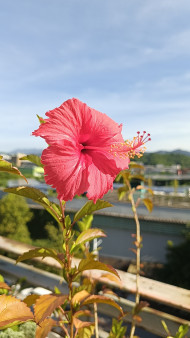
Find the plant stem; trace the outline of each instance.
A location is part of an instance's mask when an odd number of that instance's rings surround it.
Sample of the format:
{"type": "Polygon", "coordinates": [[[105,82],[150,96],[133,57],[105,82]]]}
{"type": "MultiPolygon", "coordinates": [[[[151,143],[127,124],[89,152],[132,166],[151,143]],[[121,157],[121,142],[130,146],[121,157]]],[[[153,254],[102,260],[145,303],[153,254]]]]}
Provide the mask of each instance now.
{"type": "MultiPolygon", "coordinates": [[[[135,203],[133,195],[133,192],[129,181],[127,180],[126,179],[126,183],[129,189],[131,205],[132,205],[132,210],[133,212],[136,225],[136,243],[137,241],[136,250],[136,286],[135,303],[135,307],[139,304],[140,298],[139,286],[140,282],[140,258],[141,242],[140,229],[140,225],[137,213],[137,209],[135,203]]],[[[130,335],[130,338],[133,338],[134,336],[136,326],[135,321],[136,320],[132,319],[130,335]]]]}
{"type": "MultiPolygon", "coordinates": [[[[94,303],[94,313],[95,329],[95,338],[99,338],[99,333],[98,320],[98,316],[97,303],[94,303]]],[[[98,262],[99,258],[99,253],[97,243],[97,239],[94,239],[93,246],[93,251],[96,255],[95,261],[96,259],[98,262]]]]}
{"type": "Polygon", "coordinates": [[[98,321],[98,316],[97,307],[97,303],[94,303],[94,313],[95,327],[95,338],[99,338],[99,334],[98,321]]]}
{"type": "Polygon", "coordinates": [[[67,276],[69,291],[70,310],[70,338],[73,338],[74,336],[74,331],[73,314],[72,295],[72,277],[70,273],[71,267],[71,257],[70,255],[68,242],[69,238],[67,237],[66,236],[65,241],[66,251],[67,263],[65,267],[67,276]]]}
{"type": "Polygon", "coordinates": [[[60,201],[61,213],[62,211],[62,216],[63,230],[65,227],[65,213],[66,201],[64,205],[63,206],[62,201],[60,201]]]}
{"type": "Polygon", "coordinates": [[[70,230],[66,230],[65,225],[65,204],[63,207],[61,200],[60,203],[62,214],[62,218],[63,230],[67,231],[64,237],[65,245],[65,254],[66,256],[65,269],[69,291],[70,312],[70,338],[74,338],[74,331],[73,314],[72,295],[72,276],[70,272],[71,270],[71,257],[69,247],[69,238],[70,230]]]}

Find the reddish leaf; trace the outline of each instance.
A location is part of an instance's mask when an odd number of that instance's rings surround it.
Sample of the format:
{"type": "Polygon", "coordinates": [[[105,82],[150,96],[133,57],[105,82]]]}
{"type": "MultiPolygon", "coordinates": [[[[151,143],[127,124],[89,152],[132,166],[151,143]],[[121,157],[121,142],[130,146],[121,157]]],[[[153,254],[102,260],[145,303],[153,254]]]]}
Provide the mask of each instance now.
{"type": "Polygon", "coordinates": [[[138,241],[134,241],[133,243],[137,248],[141,245],[140,244],[138,241]]]}
{"type": "Polygon", "coordinates": [[[139,316],[137,315],[134,315],[133,318],[134,320],[140,323],[142,320],[143,319],[139,316]]]}
{"type": "Polygon", "coordinates": [[[36,300],[41,296],[34,294],[27,296],[23,301],[28,307],[33,306],[31,305],[35,304],[36,300]]]}
{"type": "Polygon", "coordinates": [[[76,328],[77,329],[82,329],[80,328],[88,327],[94,324],[95,323],[89,322],[84,322],[78,319],[79,318],[75,318],[73,319],[74,325],[76,328]]]}
{"type": "Polygon", "coordinates": [[[119,299],[118,295],[110,289],[108,288],[103,288],[102,292],[104,295],[108,295],[109,297],[109,295],[117,297],[119,299]]]}
{"type": "Polygon", "coordinates": [[[26,305],[25,303],[19,300],[12,296],[1,295],[0,298],[0,326],[1,330],[21,323],[33,319],[33,315],[31,311],[26,305]]]}
{"type": "Polygon", "coordinates": [[[149,212],[152,212],[153,208],[153,204],[151,200],[147,198],[146,198],[142,200],[144,201],[143,202],[149,212]]]}
{"type": "Polygon", "coordinates": [[[65,301],[68,297],[67,295],[57,294],[48,294],[50,295],[45,295],[41,296],[38,298],[34,307],[35,319],[38,324],[42,322],[47,317],[51,315],[53,311],[65,302],[65,301]]]}
{"type": "Polygon", "coordinates": [[[145,276],[145,272],[141,270],[140,269],[140,274],[141,276],[145,276]]]}
{"type": "Polygon", "coordinates": [[[103,303],[108,304],[116,308],[123,314],[123,311],[121,307],[114,301],[110,298],[103,296],[97,295],[93,295],[89,297],[82,303],[82,306],[94,303],[103,303]]]}
{"type": "Polygon", "coordinates": [[[74,297],[72,299],[72,304],[74,305],[76,303],[80,303],[90,295],[86,290],[81,290],[83,291],[80,291],[74,295],[74,297]]]}
{"type": "Polygon", "coordinates": [[[51,331],[52,327],[57,325],[57,322],[55,321],[51,318],[48,318],[44,320],[40,325],[41,326],[38,326],[36,330],[36,334],[35,338],[46,338],[49,332],[51,331]]]}
{"type": "Polygon", "coordinates": [[[129,248],[129,250],[136,254],[137,254],[137,250],[133,248],[129,248]]]}
{"type": "Polygon", "coordinates": [[[103,278],[108,279],[113,282],[119,284],[117,285],[121,285],[121,281],[117,279],[119,278],[115,276],[115,275],[107,273],[103,274],[102,273],[101,278],[103,278]]]}
{"type": "Polygon", "coordinates": [[[94,269],[106,271],[112,273],[118,277],[120,280],[120,278],[116,270],[111,266],[101,262],[93,260],[94,259],[82,259],[79,264],[78,269],[78,273],[86,270],[90,270],[94,269]]]}
{"type": "Polygon", "coordinates": [[[91,312],[88,310],[80,310],[74,313],[74,317],[79,318],[77,317],[84,316],[89,316],[89,317],[93,316],[91,312]]]}
{"type": "Polygon", "coordinates": [[[145,301],[140,301],[140,303],[136,305],[134,309],[133,310],[133,314],[135,315],[139,314],[140,311],[144,308],[149,306],[149,303],[145,301]]]}
{"type": "Polygon", "coordinates": [[[6,283],[2,282],[0,282],[0,289],[4,289],[9,290],[11,289],[6,283]]]}
{"type": "Polygon", "coordinates": [[[153,195],[154,194],[153,190],[144,186],[140,185],[139,184],[136,188],[136,190],[146,190],[151,194],[153,195]]]}
{"type": "Polygon", "coordinates": [[[84,243],[87,241],[90,241],[94,239],[95,238],[102,237],[106,237],[106,234],[100,229],[93,228],[85,230],[78,236],[78,237],[75,243],[77,245],[84,243]]]}

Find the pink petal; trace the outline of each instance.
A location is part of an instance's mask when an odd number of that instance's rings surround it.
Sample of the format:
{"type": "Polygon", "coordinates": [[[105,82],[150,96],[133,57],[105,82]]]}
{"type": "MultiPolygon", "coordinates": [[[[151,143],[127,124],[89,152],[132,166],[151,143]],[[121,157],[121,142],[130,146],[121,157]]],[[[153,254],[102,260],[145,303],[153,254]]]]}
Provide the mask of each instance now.
{"type": "Polygon", "coordinates": [[[58,108],[53,109],[45,114],[50,118],[45,120],[46,122],[40,125],[38,129],[31,133],[36,136],[39,136],[45,139],[48,144],[53,144],[60,140],[66,139],[70,140],[75,139],[75,140],[79,138],[79,133],[81,129],[86,117],[87,121],[89,120],[90,116],[90,109],[88,106],[77,99],[72,99],[65,102],[58,108]]]}
{"type": "Polygon", "coordinates": [[[124,159],[120,158],[109,152],[99,151],[91,151],[90,153],[89,151],[89,156],[91,156],[93,164],[95,165],[98,170],[105,174],[108,174],[112,176],[116,176],[121,170],[129,168],[128,167],[128,165],[130,160],[126,158],[124,159]]]}
{"type": "Polygon", "coordinates": [[[45,179],[46,183],[50,185],[57,190],[59,200],[72,200],[76,194],[80,195],[88,190],[87,169],[89,159],[79,152],[75,151],[67,146],[67,149],[62,150],[56,146],[51,146],[43,151],[42,156],[42,162],[44,166],[45,175],[45,179]]]}
{"type": "Polygon", "coordinates": [[[89,186],[87,196],[89,199],[94,201],[95,204],[97,200],[103,197],[103,195],[107,193],[108,191],[109,190],[113,188],[113,181],[115,178],[108,174],[105,174],[98,170],[96,166],[92,163],[89,167],[88,172],[88,176],[89,186]]]}
{"type": "Polygon", "coordinates": [[[103,196],[107,191],[113,187],[113,181],[120,170],[128,168],[129,160],[128,152],[124,153],[123,148],[124,141],[121,134],[122,125],[119,125],[106,115],[89,107],[77,99],[74,98],[65,102],[58,108],[52,110],[46,113],[47,118],[44,123],[40,125],[38,129],[33,132],[33,135],[43,137],[50,146],[42,152],[42,162],[44,165],[46,183],[57,189],[58,199],[70,200],[77,194],[81,194],[88,190],[87,196],[94,201],[103,196]],[[116,146],[112,152],[113,145],[116,146]]]}

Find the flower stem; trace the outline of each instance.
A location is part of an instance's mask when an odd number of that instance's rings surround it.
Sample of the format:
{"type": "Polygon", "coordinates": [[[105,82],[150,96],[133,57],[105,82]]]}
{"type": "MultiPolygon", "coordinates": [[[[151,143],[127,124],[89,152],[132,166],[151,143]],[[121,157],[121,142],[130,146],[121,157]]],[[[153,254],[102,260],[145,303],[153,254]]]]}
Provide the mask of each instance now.
{"type": "Polygon", "coordinates": [[[66,273],[68,282],[69,292],[70,310],[70,338],[73,338],[74,336],[74,331],[73,314],[72,296],[72,277],[70,273],[71,267],[71,256],[69,251],[68,238],[67,236],[65,239],[66,253],[67,263],[65,269],[66,267],[66,273]]]}
{"type": "Polygon", "coordinates": [[[95,328],[95,338],[99,338],[99,334],[98,321],[98,314],[97,307],[97,303],[94,303],[94,314],[95,328]]]}
{"type": "MultiPolygon", "coordinates": [[[[140,298],[139,286],[140,284],[140,256],[141,244],[140,225],[137,213],[137,209],[135,203],[132,189],[129,181],[127,179],[126,181],[126,185],[127,185],[129,189],[130,199],[132,207],[132,210],[133,212],[136,225],[136,248],[136,284],[135,303],[135,307],[139,304],[140,298]]],[[[130,335],[130,338],[133,338],[134,336],[136,326],[135,321],[136,320],[132,319],[130,335]]]]}
{"type": "Polygon", "coordinates": [[[72,276],[70,272],[71,270],[71,257],[69,247],[69,238],[70,230],[67,230],[65,226],[65,204],[64,207],[62,203],[60,200],[60,204],[62,213],[62,217],[63,231],[65,230],[65,234],[64,238],[65,244],[65,253],[66,257],[65,264],[65,268],[64,266],[66,276],[67,278],[67,282],[69,290],[69,294],[70,312],[70,324],[69,322],[70,328],[70,337],[68,338],[74,338],[74,331],[73,314],[72,295],[72,276]]]}

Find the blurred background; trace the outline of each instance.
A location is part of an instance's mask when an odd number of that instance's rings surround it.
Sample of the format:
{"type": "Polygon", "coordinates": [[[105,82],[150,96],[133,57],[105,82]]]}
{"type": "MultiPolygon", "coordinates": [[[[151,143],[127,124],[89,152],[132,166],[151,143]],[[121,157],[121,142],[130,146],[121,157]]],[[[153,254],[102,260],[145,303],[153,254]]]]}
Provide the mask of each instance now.
{"type": "MultiPolygon", "coordinates": [[[[116,0],[8,0],[0,2],[0,153],[5,160],[17,166],[28,179],[28,185],[46,193],[51,201],[57,202],[55,190],[45,184],[43,168],[20,158],[26,154],[35,154],[40,156],[43,148],[47,146],[42,139],[31,136],[33,130],[37,129],[39,124],[36,114],[43,117],[47,111],[59,106],[67,99],[76,97],[90,106],[106,114],[123,126],[123,137],[130,140],[138,131],[151,133],[151,142],[147,142],[147,150],[131,173],[135,178],[130,181],[133,188],[141,184],[141,189],[135,192],[135,200],[139,202],[138,211],[143,239],[143,247],[141,253],[145,277],[165,283],[165,293],[171,297],[169,304],[161,297],[156,304],[147,297],[154,308],[188,320],[190,325],[189,302],[183,314],[181,297],[187,292],[176,287],[170,295],[168,284],[190,290],[190,131],[190,0],[116,0]]],[[[4,188],[27,184],[23,180],[7,173],[0,173],[0,251],[1,267],[0,271],[12,286],[15,277],[7,275],[8,267],[5,256],[17,259],[21,241],[28,245],[62,248],[62,235],[54,219],[36,203],[11,194],[5,194],[4,188]]],[[[131,233],[135,233],[135,224],[130,204],[127,195],[119,200],[118,190],[123,193],[123,181],[114,182],[114,189],[105,196],[105,200],[114,203],[114,207],[94,216],[93,226],[102,228],[108,236],[104,241],[100,253],[101,259],[130,274],[135,273],[135,255],[130,249],[132,242],[131,233]]],[[[85,195],[67,203],[66,211],[72,215],[87,201],[85,195]]],[[[152,319],[148,320],[147,330],[154,333],[138,333],[142,337],[165,337],[164,333],[154,336],[156,325],[152,319]],[[151,322],[154,329],[148,329],[151,322]]],[[[55,267],[44,267],[38,262],[39,267],[55,273],[55,267]]],[[[135,300],[130,293],[126,291],[123,298],[135,300]]],[[[173,318],[175,332],[177,324],[185,321],[173,318]]],[[[18,269],[13,261],[8,270],[18,269]]],[[[29,271],[26,267],[25,278],[29,278],[29,271]]],[[[156,285],[154,290],[160,290],[160,284],[156,285]]],[[[19,291],[22,284],[18,281],[19,291]]],[[[43,275],[41,281],[45,284],[43,275]]]]}
{"type": "Polygon", "coordinates": [[[189,65],[190,47],[190,2],[186,0],[162,0],[158,2],[149,0],[137,0],[133,1],[125,0],[91,0],[71,0],[42,0],[38,1],[20,0],[14,1],[8,0],[0,2],[0,112],[1,116],[0,131],[0,152],[7,152],[32,148],[41,148],[45,145],[42,140],[31,137],[31,132],[39,126],[35,114],[44,116],[45,112],[58,106],[71,97],[76,97],[85,102],[90,106],[108,115],[119,123],[123,123],[123,135],[125,139],[132,138],[138,130],[151,132],[152,142],[148,144],[148,151],[183,149],[189,151],[190,105],[190,69],[189,65]]]}

